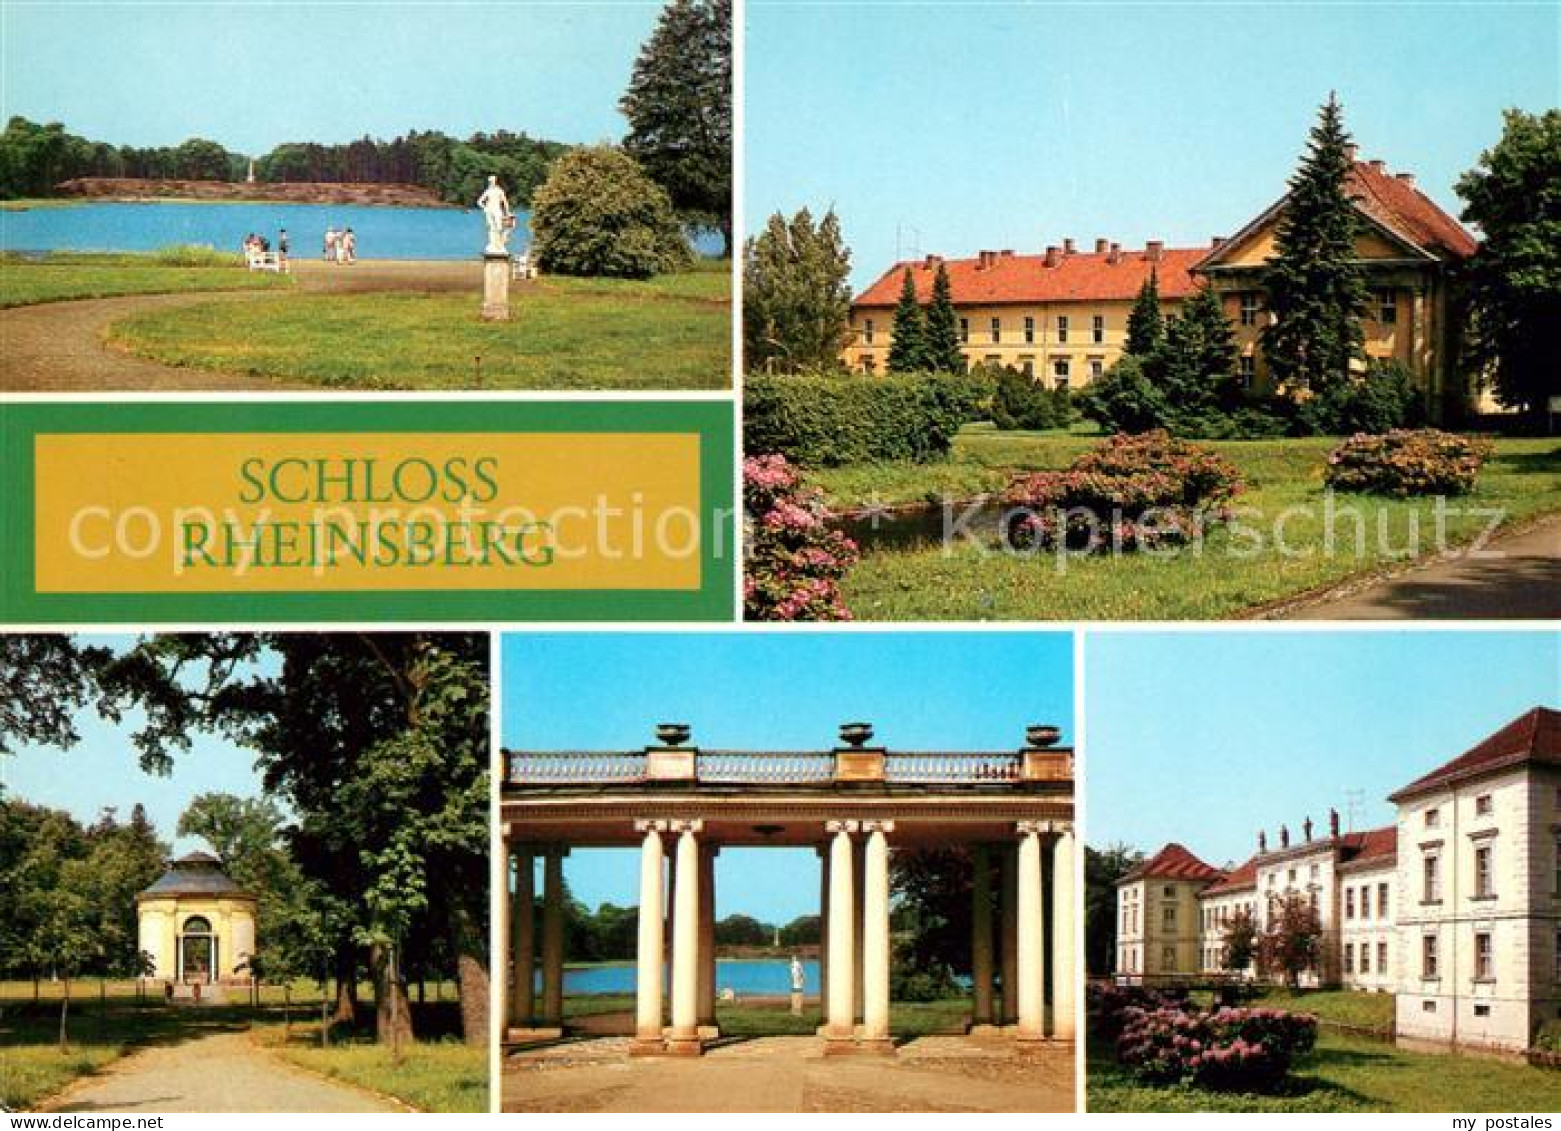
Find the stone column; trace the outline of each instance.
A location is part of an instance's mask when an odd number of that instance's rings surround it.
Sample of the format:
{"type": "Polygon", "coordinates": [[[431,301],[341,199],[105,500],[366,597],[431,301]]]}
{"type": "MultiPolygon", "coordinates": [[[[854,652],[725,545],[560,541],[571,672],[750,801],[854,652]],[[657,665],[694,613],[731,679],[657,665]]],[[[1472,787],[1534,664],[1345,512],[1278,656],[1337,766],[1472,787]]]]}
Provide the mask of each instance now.
{"type": "MultiPolygon", "coordinates": [[[[852,914],[853,923],[854,956],[853,981],[855,992],[852,1008],[854,1024],[860,1024],[864,1017],[864,956],[865,884],[862,878],[865,874],[865,840],[859,839],[853,843],[853,867],[855,882],[853,887],[854,903],[852,914]]],[[[858,827],[865,830],[864,824],[858,827]]]]}
{"type": "Polygon", "coordinates": [[[1042,867],[1041,822],[1018,822],[1019,843],[1017,872],[1018,958],[1017,1001],[1018,1009],[1017,1036],[1020,1041],[1044,1040],[1044,885],[1042,867]]]}
{"type": "Polygon", "coordinates": [[[821,1015],[827,1010],[829,980],[828,976],[829,960],[828,941],[829,935],[830,867],[830,848],[826,846],[816,850],[820,860],[820,900],[819,971],[819,1000],[821,1015]]]}
{"type": "Polygon", "coordinates": [[[535,1014],[535,971],[534,858],[530,848],[521,848],[515,854],[515,891],[511,916],[512,944],[515,979],[510,1011],[510,1024],[519,1027],[530,1027],[535,1014]]]}
{"type": "Polygon", "coordinates": [[[547,1027],[562,1027],[562,990],[564,955],[563,862],[567,849],[554,845],[545,849],[544,870],[542,961],[543,970],[542,1003],[540,1022],[547,1027]]]}
{"type": "Polygon", "coordinates": [[[714,882],[715,860],[719,850],[714,846],[706,845],[701,847],[699,891],[700,914],[699,927],[700,974],[698,988],[697,1020],[702,1038],[710,1039],[718,1035],[715,1014],[716,982],[716,964],[714,935],[715,913],[715,891],[714,882]]]}
{"type": "Polygon", "coordinates": [[[511,1017],[516,1007],[516,989],[511,980],[511,973],[513,953],[512,926],[514,911],[511,881],[511,869],[515,854],[511,850],[507,841],[501,840],[500,884],[495,912],[494,934],[498,948],[493,960],[492,978],[496,982],[499,992],[498,1025],[499,1041],[501,1045],[506,1041],[511,1017]]]}
{"type": "Polygon", "coordinates": [[[660,1051],[663,1047],[662,1037],[663,955],[664,944],[663,935],[662,880],[664,851],[661,834],[667,823],[659,821],[638,821],[634,827],[643,834],[640,877],[640,898],[638,916],[635,1050],[640,1051],[660,1051]]]}
{"type": "Polygon", "coordinates": [[[993,945],[990,853],[984,844],[973,849],[972,972],[974,998],[972,1024],[973,1029],[990,1030],[994,1023],[993,1008],[993,945]]]}
{"type": "Polygon", "coordinates": [[[1016,1022],[1018,1014],[1018,924],[1016,851],[1014,846],[1006,845],[1001,849],[1000,868],[1002,886],[1001,901],[1001,968],[1002,988],[1000,1021],[1006,1026],[1016,1022]]]}
{"type": "Polygon", "coordinates": [[[1052,889],[1053,911],[1052,968],[1053,1034],[1057,1039],[1072,1040],[1075,1034],[1075,1004],[1076,1000],[1075,947],[1074,835],[1071,826],[1062,826],[1053,850],[1053,876],[1052,889]]]}
{"type": "Polygon", "coordinates": [[[673,828],[679,835],[676,853],[676,901],[674,909],[672,1002],[672,1025],[668,1040],[668,1051],[689,1055],[698,1055],[702,1049],[698,1032],[699,928],[700,848],[697,835],[702,829],[702,820],[673,822],[673,828]]]}
{"type": "Polygon", "coordinates": [[[889,857],[886,834],[893,831],[893,821],[876,821],[863,824],[867,834],[864,854],[862,967],[863,971],[863,1047],[870,1051],[893,1053],[894,1047],[890,1038],[890,974],[891,952],[889,915],[890,911],[889,857]]]}
{"type": "Polygon", "coordinates": [[[856,821],[831,821],[826,826],[833,839],[830,847],[828,919],[829,990],[825,1034],[831,1046],[845,1048],[854,1038],[853,1006],[855,1001],[853,918],[854,902],[852,832],[856,831],[856,821]]]}

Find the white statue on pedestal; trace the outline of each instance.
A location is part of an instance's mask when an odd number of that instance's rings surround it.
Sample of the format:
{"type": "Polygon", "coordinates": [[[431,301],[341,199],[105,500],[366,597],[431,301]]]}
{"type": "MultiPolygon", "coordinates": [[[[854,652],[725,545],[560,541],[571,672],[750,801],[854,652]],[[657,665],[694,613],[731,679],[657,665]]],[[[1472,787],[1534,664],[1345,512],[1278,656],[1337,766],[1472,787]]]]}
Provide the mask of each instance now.
{"type": "Polygon", "coordinates": [[[477,201],[477,206],[484,212],[487,228],[487,244],[484,251],[484,255],[508,257],[507,241],[514,226],[514,220],[507,195],[498,182],[496,176],[489,175],[488,185],[477,201]]]}

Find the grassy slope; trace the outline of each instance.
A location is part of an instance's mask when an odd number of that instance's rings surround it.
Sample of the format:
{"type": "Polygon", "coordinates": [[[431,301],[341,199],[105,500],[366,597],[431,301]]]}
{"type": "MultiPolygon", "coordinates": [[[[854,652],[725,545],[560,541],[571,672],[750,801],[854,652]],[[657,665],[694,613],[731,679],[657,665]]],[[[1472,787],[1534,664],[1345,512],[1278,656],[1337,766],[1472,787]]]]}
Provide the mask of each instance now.
{"type": "Polygon", "coordinates": [[[512,301],[512,321],[488,324],[479,319],[475,296],[436,294],[291,295],[259,306],[206,305],[138,315],[114,324],[108,336],[113,345],[166,363],[307,381],[328,387],[365,388],[466,389],[476,387],[479,356],[482,388],[573,389],[577,388],[722,389],[730,386],[730,276],[724,271],[707,269],[641,282],[545,278],[512,301]]]}
{"type": "MultiPolygon", "coordinates": [[[[1174,557],[1148,555],[1038,560],[998,555],[974,544],[868,555],[845,582],[847,604],[863,619],[1177,619],[1225,617],[1364,572],[1402,562],[1409,531],[1418,522],[1423,553],[1433,550],[1433,503],[1340,497],[1337,506],[1353,506],[1365,515],[1366,537],[1356,553],[1355,522],[1341,513],[1334,524],[1337,552],[1324,555],[1322,467],[1332,439],[1312,439],[1212,444],[1239,466],[1250,488],[1237,502],[1265,515],[1242,520],[1265,535],[1265,550],[1242,559],[1230,553],[1252,545],[1228,531],[1214,533],[1201,555],[1185,551],[1174,557]],[[1287,557],[1276,552],[1269,534],[1274,518],[1292,507],[1307,508],[1286,520],[1285,543],[1301,552],[1287,557]]],[[[836,506],[912,501],[943,494],[958,498],[1001,488],[1015,471],[1062,467],[1097,440],[1076,435],[998,433],[974,428],[962,434],[949,461],[925,466],[897,464],[820,470],[812,475],[836,506]]],[[[1501,440],[1475,494],[1453,503],[1456,509],[1501,508],[1509,524],[1561,509],[1561,440],[1540,438],[1501,440]]],[[[1448,542],[1455,545],[1476,535],[1490,521],[1486,515],[1464,513],[1448,516],[1448,542]]]]}
{"type": "Polygon", "coordinates": [[[251,272],[238,266],[191,266],[160,262],[157,256],[58,254],[36,261],[7,256],[0,259],[0,308],[78,299],[109,297],[121,295],[282,288],[291,286],[291,279],[269,273],[251,272]]]}

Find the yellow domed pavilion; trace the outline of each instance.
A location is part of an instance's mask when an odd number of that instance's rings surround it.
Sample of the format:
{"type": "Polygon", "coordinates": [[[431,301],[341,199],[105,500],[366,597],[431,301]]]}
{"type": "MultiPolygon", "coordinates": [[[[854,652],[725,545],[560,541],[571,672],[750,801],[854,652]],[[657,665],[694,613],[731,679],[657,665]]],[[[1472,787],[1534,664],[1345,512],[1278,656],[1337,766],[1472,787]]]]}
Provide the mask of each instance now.
{"type": "Polygon", "coordinates": [[[248,985],[251,979],[249,961],[255,950],[257,901],[254,895],[242,889],[223,869],[220,859],[198,850],[168,862],[168,870],[153,884],[137,896],[139,948],[151,957],[153,977],[171,985],[175,998],[220,999],[222,986],[248,985]]]}

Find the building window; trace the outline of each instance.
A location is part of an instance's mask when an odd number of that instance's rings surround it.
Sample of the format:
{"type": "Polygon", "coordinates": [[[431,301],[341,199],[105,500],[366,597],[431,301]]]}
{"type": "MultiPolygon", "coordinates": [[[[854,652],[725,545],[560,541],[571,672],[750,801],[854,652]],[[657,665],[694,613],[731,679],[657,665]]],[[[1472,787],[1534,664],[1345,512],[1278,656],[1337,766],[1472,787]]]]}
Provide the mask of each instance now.
{"type": "Polygon", "coordinates": [[[1097,314],[1092,317],[1092,341],[1097,344],[1105,343],[1105,316],[1097,314]]]}
{"type": "Polygon", "coordinates": [[[1490,981],[1494,980],[1492,936],[1489,932],[1477,932],[1474,937],[1475,965],[1475,981],[1490,981]]]}
{"type": "Polygon", "coordinates": [[[870,345],[874,344],[874,324],[873,320],[869,319],[864,321],[862,340],[865,345],[870,345]]]}
{"type": "Polygon", "coordinates": [[[1494,896],[1493,885],[1493,847],[1487,843],[1476,848],[1474,853],[1475,875],[1475,897],[1480,898],[1490,898],[1494,896]]]}
{"type": "Polygon", "coordinates": [[[1345,887],[1345,919],[1353,919],[1355,916],[1355,889],[1350,887],[1345,887]]]}
{"type": "Polygon", "coordinates": [[[1369,920],[1371,917],[1371,890],[1370,885],[1362,885],[1359,890],[1360,906],[1360,915],[1363,920],[1369,920]]]}
{"type": "Polygon", "coordinates": [[[1493,803],[1491,794],[1484,794],[1476,797],[1475,802],[1475,816],[1488,816],[1492,814],[1493,810],[1493,803]]]}
{"type": "Polygon", "coordinates": [[[1176,964],[1176,952],[1174,947],[1170,946],[1165,946],[1162,951],[1162,971],[1174,971],[1176,964]]]}
{"type": "Polygon", "coordinates": [[[1313,863],[1309,869],[1309,878],[1314,881],[1318,880],[1320,876],[1320,865],[1313,863]]]}
{"type": "Polygon", "coordinates": [[[1103,376],[1104,368],[1104,363],[1102,359],[1094,358],[1089,360],[1089,371],[1092,380],[1098,380],[1103,376]]]}
{"type": "Polygon", "coordinates": [[[1169,931],[1176,929],[1177,923],[1177,908],[1173,905],[1163,907],[1163,928],[1169,931]]]}
{"type": "Polygon", "coordinates": [[[1371,971],[1370,948],[1370,943],[1363,942],[1360,947],[1360,974],[1367,974],[1371,971]]]}
{"type": "Polygon", "coordinates": [[[1023,321],[1023,339],[1026,344],[1033,344],[1035,340],[1035,318],[1032,316],[1026,316],[1023,321]]]}
{"type": "Polygon", "coordinates": [[[969,340],[969,319],[963,317],[959,319],[959,336],[961,344],[968,344],[969,340]]]}
{"type": "Polygon", "coordinates": [[[1473,1008],[1473,1012],[1476,1017],[1490,1017],[1490,1006],[1487,1004],[1476,1004],[1473,1008]]]}
{"type": "Polygon", "coordinates": [[[1438,940],[1436,935],[1425,935],[1422,940],[1422,979],[1433,980],[1438,978],[1438,940]]]}
{"type": "Polygon", "coordinates": [[[1345,974],[1352,974],[1354,971],[1354,943],[1348,943],[1344,945],[1343,954],[1343,964],[1345,974]]]}
{"type": "Polygon", "coordinates": [[[1439,813],[1439,809],[1435,808],[1431,808],[1426,810],[1424,814],[1424,827],[1429,828],[1436,828],[1440,826],[1439,813]]]}
{"type": "Polygon", "coordinates": [[[1256,325],[1258,319],[1259,303],[1259,295],[1255,292],[1244,292],[1240,295],[1239,318],[1240,325],[1247,326],[1256,325]]]}
{"type": "Polygon", "coordinates": [[[1439,856],[1435,853],[1427,853],[1423,860],[1423,902],[1433,903],[1440,901],[1439,866],[1439,856]]]}
{"type": "Polygon", "coordinates": [[[1000,367],[1002,360],[1001,355],[995,354],[987,354],[983,359],[983,365],[991,367],[1000,367]]]}
{"type": "Polygon", "coordinates": [[[990,339],[992,343],[1000,343],[1001,339],[1001,321],[999,317],[993,317],[990,321],[990,339]]]}
{"type": "Polygon", "coordinates": [[[1057,316],[1057,341],[1060,343],[1067,343],[1068,339],[1068,316],[1057,316]]]}
{"type": "Polygon", "coordinates": [[[1293,868],[1287,869],[1287,884],[1293,886],[1297,880],[1297,870],[1293,868]]]}
{"type": "Polygon", "coordinates": [[[1397,291],[1390,288],[1378,291],[1377,297],[1378,303],[1378,315],[1380,323],[1387,325],[1396,323],[1397,309],[1397,291]]]}
{"type": "Polygon", "coordinates": [[[1068,358],[1057,358],[1053,364],[1053,371],[1056,388],[1068,388],[1070,380],[1070,363],[1068,358]]]}
{"type": "Polygon", "coordinates": [[[1033,378],[1034,374],[1034,357],[1020,357],[1019,362],[1021,372],[1027,377],[1033,378]]]}
{"type": "Polygon", "coordinates": [[[875,372],[876,368],[876,363],[872,354],[862,354],[860,360],[861,368],[864,373],[870,374],[875,372]]]}
{"type": "Polygon", "coordinates": [[[1379,941],[1377,945],[1377,970],[1379,974],[1386,974],[1388,966],[1388,943],[1385,941],[1379,941]]]}
{"type": "Polygon", "coordinates": [[[1389,883],[1383,882],[1378,884],[1378,917],[1384,919],[1388,918],[1390,914],[1389,907],[1389,883]]]}
{"type": "Polygon", "coordinates": [[[1423,1000],[1422,1005],[1422,1011],[1426,1013],[1436,1013],[1437,1009],[1436,1002],[1432,1000],[1423,1000]]]}
{"type": "Polygon", "coordinates": [[[1255,381],[1255,357],[1251,355],[1243,355],[1238,360],[1238,372],[1243,390],[1251,390],[1255,381]]]}

